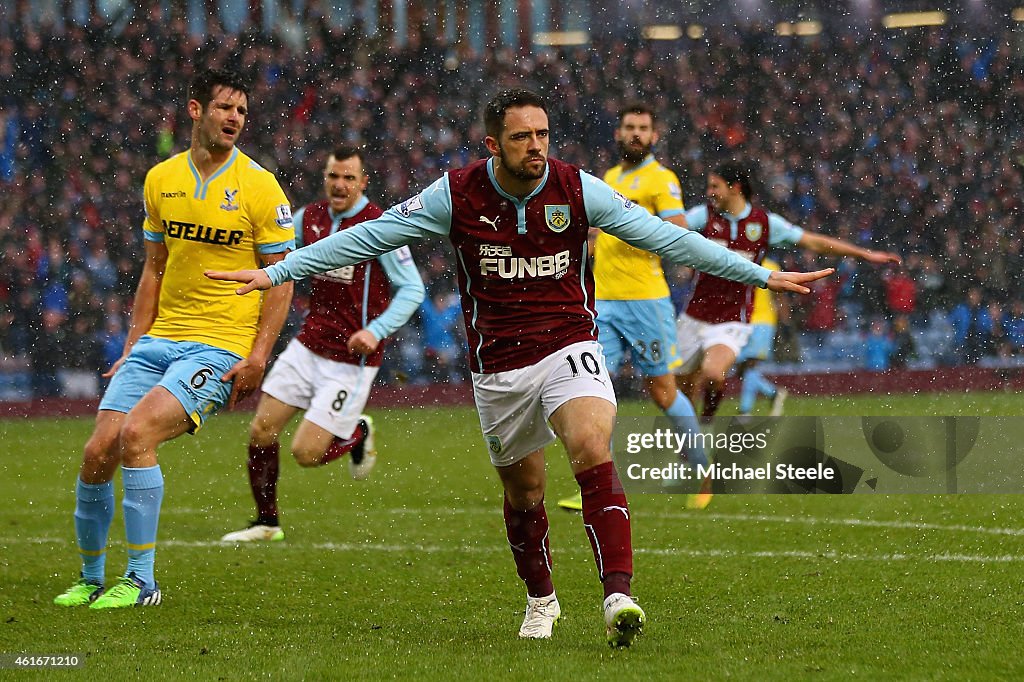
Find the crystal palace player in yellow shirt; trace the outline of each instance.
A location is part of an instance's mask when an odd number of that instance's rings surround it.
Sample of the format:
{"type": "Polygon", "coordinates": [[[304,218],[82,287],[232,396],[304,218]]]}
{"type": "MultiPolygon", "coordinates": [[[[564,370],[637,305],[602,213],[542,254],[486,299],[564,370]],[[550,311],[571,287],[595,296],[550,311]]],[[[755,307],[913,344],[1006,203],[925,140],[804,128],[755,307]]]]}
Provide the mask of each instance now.
{"type": "Polygon", "coordinates": [[[156,454],[157,446],[184,433],[196,431],[211,413],[257,389],[291,301],[291,285],[248,300],[235,296],[233,285],[204,278],[203,271],[212,267],[249,268],[276,263],[295,245],[290,205],[276,178],[234,147],[248,114],[248,90],[236,74],[211,70],[198,75],[190,85],[187,108],[193,122],[191,148],[153,167],[147,175],[144,189],[146,216],[143,226],[146,258],[137,291],[124,353],[107,374],[113,376],[101,402],[93,434],[86,445],[76,491],[75,525],[82,565],[80,580],[54,600],[58,605],[109,608],[160,604],[161,595],[153,570],[157,528],[164,485],[156,454]],[[118,465],[122,465],[128,565],[123,577],[110,589],[104,590],[106,544],[114,509],[112,481],[118,465]]]}
{"type": "MultiPolygon", "coordinates": [[[[699,433],[699,426],[694,409],[688,398],[677,388],[674,373],[683,363],[677,352],[675,321],[676,316],[659,256],[634,247],[611,235],[595,230],[594,269],[599,336],[609,372],[615,374],[629,350],[634,366],[642,372],[649,395],[671,420],[677,431],[699,433]]],[[[621,162],[605,174],[604,181],[628,199],[653,214],[684,229],[686,225],[680,183],[675,173],[661,165],[650,151],[658,139],[653,111],[644,104],[629,104],[620,111],[615,137],[621,162]]],[[[691,464],[708,464],[703,448],[697,447],[686,453],[691,464]]],[[[559,507],[580,511],[582,505],[579,494],[559,501],[559,507]]]]}

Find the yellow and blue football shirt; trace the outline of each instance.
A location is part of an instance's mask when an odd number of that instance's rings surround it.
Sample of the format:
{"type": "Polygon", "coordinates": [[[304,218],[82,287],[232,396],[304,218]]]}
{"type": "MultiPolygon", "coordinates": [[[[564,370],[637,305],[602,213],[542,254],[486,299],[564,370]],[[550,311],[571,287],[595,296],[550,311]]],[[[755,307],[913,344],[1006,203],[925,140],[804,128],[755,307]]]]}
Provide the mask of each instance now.
{"type": "MultiPolygon", "coordinates": [[[[773,293],[766,288],[762,288],[756,287],[754,291],[753,311],[749,321],[752,324],[759,324],[776,326],[777,322],[777,312],[772,298],[773,293]]],[[[762,261],[762,266],[771,271],[780,271],[780,267],[777,263],[767,258],[762,261]]]]}
{"type": "Polygon", "coordinates": [[[294,248],[294,232],[289,202],[275,177],[235,147],[225,164],[203,181],[187,150],[153,167],[146,176],[144,189],[146,216],[143,227],[145,239],[166,244],[168,257],[161,285],[157,317],[148,333],[153,336],[176,341],[197,341],[247,357],[257,334],[261,297],[235,295],[236,283],[207,279],[204,270],[236,270],[260,268],[260,254],[281,253],[294,248]]]}
{"type": "MultiPolygon", "coordinates": [[[[595,241],[594,268],[596,298],[600,300],[641,300],[667,297],[670,293],[658,255],[634,247],[601,231],[595,241]]],[[[621,165],[608,170],[603,180],[628,199],[663,219],[684,213],[680,184],[677,176],[650,155],[638,166],[625,172],[621,165]]]]}

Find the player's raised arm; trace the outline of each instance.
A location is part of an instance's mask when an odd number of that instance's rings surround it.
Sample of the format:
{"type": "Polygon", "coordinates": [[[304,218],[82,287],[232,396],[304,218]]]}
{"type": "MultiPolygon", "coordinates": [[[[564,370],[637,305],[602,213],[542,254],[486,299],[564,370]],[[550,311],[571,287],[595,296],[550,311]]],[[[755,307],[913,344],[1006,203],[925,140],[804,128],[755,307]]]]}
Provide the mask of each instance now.
{"type": "Polygon", "coordinates": [[[682,230],[636,206],[606,184],[585,173],[581,173],[588,218],[592,224],[636,247],[653,252],[672,262],[690,266],[717,276],[778,291],[806,294],[809,290],[804,284],[832,274],[833,270],[822,270],[811,273],[774,273],[705,238],[696,231],[682,230]]]}
{"type": "Polygon", "coordinates": [[[849,256],[875,264],[889,264],[900,265],[902,261],[901,257],[895,253],[866,249],[840,239],[805,231],[796,245],[800,247],[822,255],[849,256]]]}
{"type": "Polygon", "coordinates": [[[388,210],[377,219],[367,221],[291,252],[285,259],[263,270],[223,271],[207,271],[205,276],[215,279],[240,282],[244,285],[235,291],[241,295],[260,289],[267,289],[287,281],[299,279],[375,258],[430,236],[444,236],[451,228],[451,200],[447,175],[438,180],[420,194],[388,210]]]}

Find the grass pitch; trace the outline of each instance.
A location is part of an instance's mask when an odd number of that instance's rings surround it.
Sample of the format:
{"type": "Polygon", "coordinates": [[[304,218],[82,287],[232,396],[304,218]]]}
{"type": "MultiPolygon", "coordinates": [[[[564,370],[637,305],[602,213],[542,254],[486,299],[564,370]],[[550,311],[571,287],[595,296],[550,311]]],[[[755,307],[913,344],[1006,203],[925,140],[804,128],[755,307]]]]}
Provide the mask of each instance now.
{"type": "MultiPolygon", "coordinates": [[[[556,584],[564,614],[551,641],[519,641],[516,636],[525,599],[504,536],[499,482],[489,464],[471,408],[378,411],[380,462],[368,482],[352,482],[343,463],[309,471],[283,460],[279,492],[286,542],[251,546],[221,545],[217,539],[253,516],[244,465],[248,414],[224,414],[212,419],[197,438],[184,437],[160,449],[166,485],[157,556],[157,575],[165,596],[161,607],[104,612],[54,607],[51,599],[70,584],[79,570],[72,521],[74,480],[92,419],[0,421],[0,661],[3,654],[81,654],[86,669],[46,673],[47,677],[100,676],[104,679],[531,679],[875,679],[1012,679],[1024,676],[1019,650],[1024,559],[1024,498],[1017,496],[717,496],[707,511],[687,511],[675,495],[635,495],[631,498],[636,570],[633,590],[650,617],[646,632],[631,650],[612,651],[605,645],[595,569],[579,516],[556,510],[555,499],[576,489],[560,447],[549,450],[549,511],[556,584]]],[[[1024,415],[1024,398],[1006,394],[963,394],[955,396],[790,400],[786,414],[1024,415]]],[[[107,581],[121,573],[125,562],[122,513],[118,508],[111,534],[107,581]]],[[[622,414],[650,413],[648,404],[626,403],[622,414]]]]}

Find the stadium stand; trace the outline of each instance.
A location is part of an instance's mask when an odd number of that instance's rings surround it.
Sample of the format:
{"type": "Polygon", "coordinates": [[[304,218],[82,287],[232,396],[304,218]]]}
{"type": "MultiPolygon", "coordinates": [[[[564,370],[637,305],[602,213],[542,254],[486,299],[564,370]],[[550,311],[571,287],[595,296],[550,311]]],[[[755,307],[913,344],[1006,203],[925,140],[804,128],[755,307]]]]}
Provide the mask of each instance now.
{"type": "MultiPolygon", "coordinates": [[[[863,344],[872,321],[881,321],[888,333],[899,314],[910,321],[910,367],[918,369],[974,362],[987,366],[1019,364],[1024,355],[1024,222],[1020,221],[1024,143],[1024,65],[1013,28],[952,26],[904,32],[823,33],[812,38],[783,37],[756,26],[707,31],[703,38],[668,52],[640,39],[600,39],[584,47],[549,50],[518,57],[494,50],[481,53],[425,41],[399,49],[311,18],[297,41],[250,30],[231,36],[214,27],[203,37],[192,35],[184,20],[141,16],[116,29],[96,15],[85,25],[13,25],[0,43],[0,252],[0,400],[89,392],[89,381],[117,355],[141,261],[141,189],[146,167],[187,144],[188,122],[162,104],[177,100],[197,64],[230,64],[252,77],[259,115],[249,122],[241,147],[276,173],[296,206],[318,197],[322,140],[364,144],[372,150],[370,196],[384,206],[407,198],[443,170],[481,155],[482,124],[470,115],[498,87],[514,83],[560,95],[551,115],[554,130],[573,130],[572,137],[553,140],[552,154],[600,173],[612,164],[610,141],[619,103],[642,96],[660,113],[663,135],[658,157],[681,176],[688,204],[700,201],[707,171],[728,156],[758,159],[761,202],[804,226],[875,248],[899,251],[907,260],[904,274],[843,262],[831,310],[814,301],[794,301],[779,369],[836,370],[863,367],[863,344]],[[984,315],[963,311],[971,288],[979,290],[984,315]],[[989,321],[963,327],[963,318],[989,321]]],[[[428,380],[418,328],[405,331],[382,376],[420,382],[428,380]]],[[[453,291],[452,276],[431,244],[417,253],[432,297],[453,291]]],[[[816,264],[779,253],[785,268],[816,264]]],[[[686,272],[674,272],[679,296],[686,290],[686,272]]]]}

